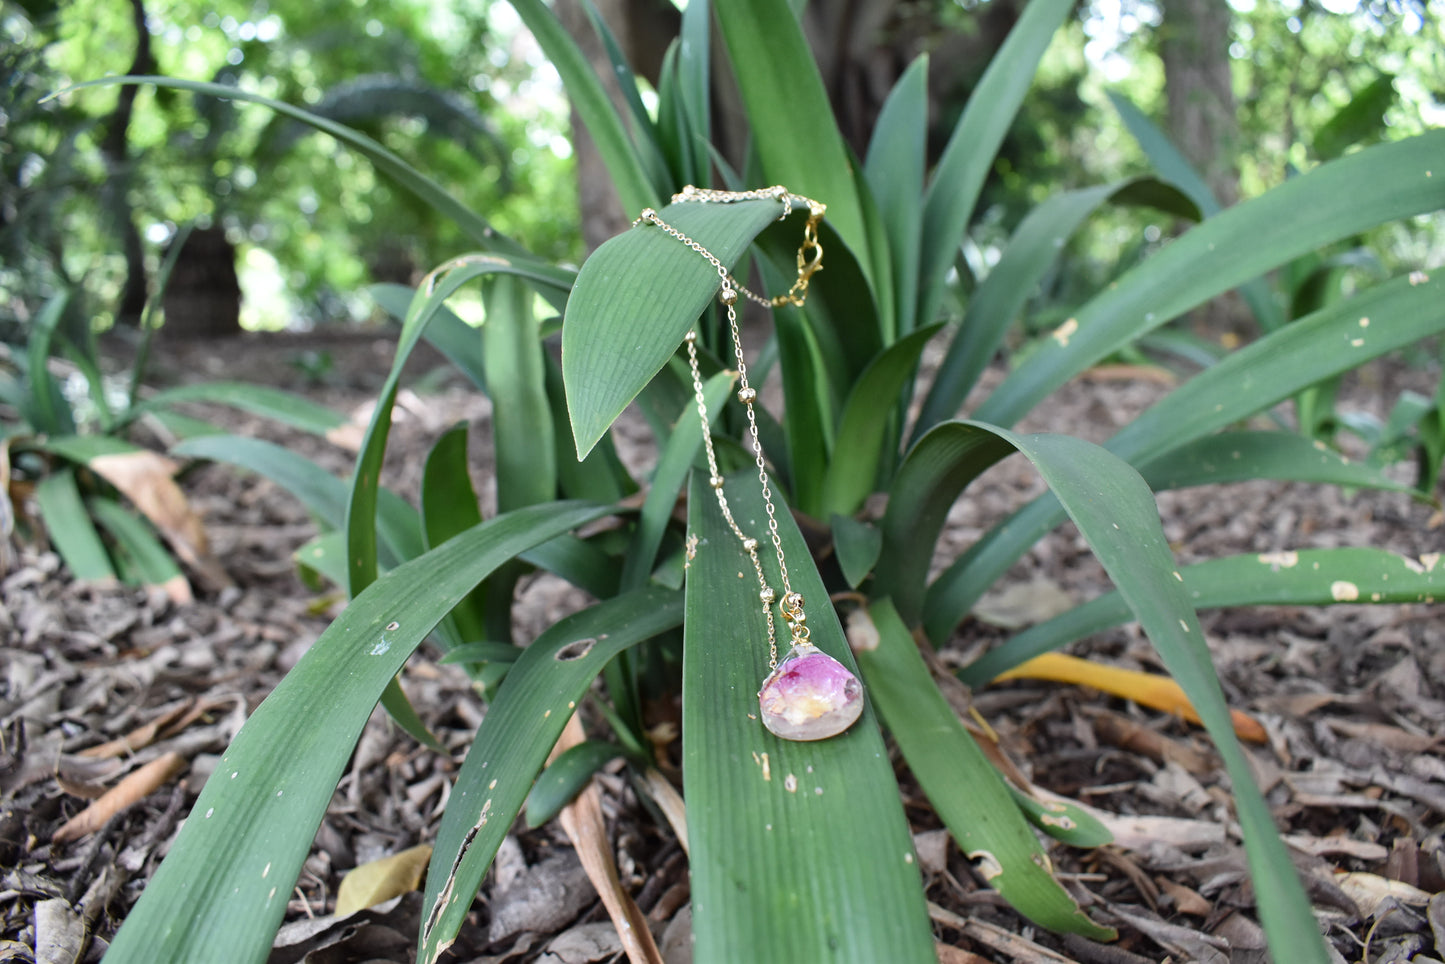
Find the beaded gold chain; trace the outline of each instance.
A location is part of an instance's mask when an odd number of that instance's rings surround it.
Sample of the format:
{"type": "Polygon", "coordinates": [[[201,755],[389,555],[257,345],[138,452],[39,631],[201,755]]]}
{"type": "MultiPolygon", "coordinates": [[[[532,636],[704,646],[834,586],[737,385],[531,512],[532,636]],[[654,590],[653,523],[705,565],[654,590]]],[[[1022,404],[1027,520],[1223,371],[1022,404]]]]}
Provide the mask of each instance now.
{"type": "Polygon", "coordinates": [[[758,540],[743,532],[729,507],[712,440],[696,346],[697,328],[688,330],[685,343],[709,472],[709,481],[725,521],[748,555],[756,574],[767,627],[770,669],[758,694],[760,717],[766,729],[782,739],[805,741],[827,739],[845,732],[862,714],[864,699],[860,682],[843,664],[811,643],[802,594],[792,589],[754,407],[759,394],[749,383],[736,307],[740,294],[765,307],[804,306],[810,280],[822,267],[823,250],[816,233],[827,206],[780,187],[740,192],[708,190],[689,186],[672,198],[672,202],[729,203],[753,200],[774,200],[783,204],[780,220],[788,217],[796,205],[808,211],[804,237],[796,256],[797,276],[785,294],[767,298],[749,291],[708,248],[664,221],[654,209],[645,209],[634,223],[654,225],[707,260],[720,277],[719,300],[725,310],[737,365],[738,398],[746,410],[750,439],[767,516],[768,533],[777,557],[782,589],[781,600],[769,584],[761,563],[758,540]],[[789,632],[791,645],[784,659],[779,660],[774,606],[775,602],[789,632]]]}

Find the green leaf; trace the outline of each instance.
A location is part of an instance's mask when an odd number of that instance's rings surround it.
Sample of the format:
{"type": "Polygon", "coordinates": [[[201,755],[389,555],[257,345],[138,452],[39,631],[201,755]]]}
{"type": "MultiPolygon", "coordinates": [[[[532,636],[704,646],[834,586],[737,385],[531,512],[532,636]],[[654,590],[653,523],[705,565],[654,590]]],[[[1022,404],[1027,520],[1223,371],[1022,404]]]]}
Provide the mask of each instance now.
{"type": "Polygon", "coordinates": [[[708,173],[710,166],[711,102],[710,26],[712,5],[706,0],[687,3],[682,14],[682,24],[678,40],[676,77],[677,91],[692,139],[688,147],[693,153],[692,167],[701,181],[698,186],[708,186],[708,173]]]}
{"type": "Polygon", "coordinates": [[[115,570],[83,502],[73,469],[66,467],[50,472],[36,487],[36,501],[49,538],[77,581],[113,584],[118,579],[115,570]]]}
{"type": "Polygon", "coordinates": [[[785,306],[775,310],[774,319],[784,394],[792,403],[784,407],[783,422],[786,431],[793,497],[800,511],[817,517],[823,509],[823,492],[834,434],[833,421],[835,410],[826,363],[813,332],[798,309],[785,306]]]}
{"type": "Polygon", "coordinates": [[[834,514],[831,519],[831,530],[839,566],[850,586],[857,588],[871,572],[881,553],[883,542],[882,534],[876,527],[848,516],[834,514]]]}
{"type": "Polygon", "coordinates": [[[874,601],[868,611],[878,631],[878,647],[857,653],[871,699],[935,811],[987,883],[1030,920],[1055,932],[1082,934],[1098,940],[1113,940],[1117,933],[1090,920],[1051,873],[1049,859],[1012,797],[1006,784],[967,731],[931,677],[906,626],[888,599],[874,601]]]}
{"type": "Polygon", "coordinates": [[[1171,186],[1151,178],[1134,178],[1112,184],[1054,194],[1029,212],[1013,234],[1001,258],[968,300],[966,312],[942,361],[913,430],[914,440],[938,423],[955,417],[981,374],[997,353],[1008,329],[1064,250],[1064,242],[1102,205],[1109,202],[1155,206],[1186,218],[1197,219],[1198,212],[1189,199],[1171,186]]]}
{"type": "MultiPolygon", "coordinates": [[[[460,422],[437,439],[427,457],[422,478],[420,508],[424,545],[429,549],[483,521],[479,504],[472,485],[467,463],[468,424],[460,422]]],[[[485,634],[485,607],[483,594],[475,590],[465,597],[444,620],[443,626],[450,624],[450,651],[463,641],[481,639],[485,634]]]]}
{"type": "Polygon", "coordinates": [[[1028,821],[1044,833],[1070,846],[1088,848],[1104,846],[1113,842],[1113,835],[1097,817],[1072,802],[1056,799],[1040,800],[1009,784],[1008,789],[1015,803],[1028,821]]]}
{"type": "MultiPolygon", "coordinates": [[[[622,586],[632,590],[644,585],[652,572],[663,537],[692,464],[702,446],[702,439],[696,401],[688,401],[680,411],[673,431],[664,445],[628,551],[623,561],[622,586]]],[[[715,422],[728,398],[736,377],[733,372],[723,371],[708,379],[702,388],[710,425],[715,422]]]]}
{"type": "Polygon", "coordinates": [[[883,547],[875,573],[874,597],[889,598],[906,623],[916,622],[923,607],[925,583],[932,560],[932,549],[957,495],[982,472],[1014,450],[1002,436],[988,431],[962,431],[948,426],[968,423],[944,423],[923,436],[910,450],[889,488],[889,504],[882,521],[883,547]]]}
{"type": "Polygon", "coordinates": [[[557,494],[557,475],[551,413],[546,393],[543,349],[532,309],[532,291],[516,279],[499,276],[488,280],[482,289],[486,312],[482,335],[486,380],[493,405],[492,420],[496,467],[498,509],[504,511],[551,500],[557,494]]]}
{"type": "Polygon", "coordinates": [[[567,749],[540,774],[527,799],[526,806],[526,823],[529,828],[535,828],[549,821],[581,791],[599,769],[622,754],[620,747],[612,743],[588,740],[567,749]]]}
{"type": "Polygon", "coordinates": [[[1207,436],[1150,461],[1141,471],[1152,489],[1160,490],[1261,479],[1279,479],[1406,492],[1411,491],[1409,486],[1390,479],[1375,465],[1351,461],[1320,443],[1289,432],[1267,431],[1236,431],[1207,436]]]}
{"type": "Polygon", "coordinates": [[[1405,140],[1378,145],[1321,166],[1201,223],[1091,300],[1029,356],[977,410],[976,418],[1001,425],[1011,424],[1059,386],[1090,365],[1205,300],[1318,247],[1382,223],[1445,207],[1445,176],[1436,177],[1431,169],[1445,152],[1445,131],[1433,131],[1405,140]]]}
{"type": "MultiPolygon", "coordinates": [[[[1415,560],[1382,550],[1367,548],[1339,548],[1242,554],[1208,561],[1179,569],[1189,596],[1197,609],[1261,605],[1328,605],[1340,603],[1434,603],[1445,600],[1445,571],[1437,554],[1415,560]]],[[[1069,642],[1131,620],[1132,613],[1118,592],[1110,592],[1016,635],[959,671],[959,679],[978,687],[1037,655],[1057,649],[1069,642]]]]}
{"type": "MultiPolygon", "coordinates": [[[[870,708],[846,734],[814,743],[784,742],[766,731],[758,720],[757,688],[768,671],[767,636],[755,579],[745,552],[723,518],[707,480],[695,472],[689,502],[690,528],[699,546],[688,570],[683,682],[684,779],[692,869],[694,959],[701,964],[750,960],[936,962],[917,864],[886,750],[870,708]]],[[[779,506],[778,532],[790,563],[791,586],[809,599],[812,642],[849,666],[854,662],[803,540],[787,511],[779,506]]],[[[767,518],[754,474],[743,471],[725,486],[734,517],[744,533],[764,537],[767,518]]],[[[770,584],[779,585],[777,572],[768,564],[770,584]]]]}
{"type": "Polygon", "coordinates": [[[223,405],[273,420],[323,437],[348,422],[345,417],[302,396],[271,387],[246,383],[221,381],[182,386],[162,391],[140,403],[131,410],[132,415],[185,402],[203,402],[223,405]]]}
{"type": "MultiPolygon", "coordinates": [[[[1119,93],[1109,90],[1108,96],[1129,132],[1135,139],[1161,177],[1175,185],[1194,201],[1205,217],[1211,217],[1221,210],[1221,205],[1203,178],[1166,135],[1145,116],[1131,100],[1119,93]]],[[[1262,330],[1269,332],[1281,327],[1286,321],[1283,311],[1266,281],[1258,277],[1239,285],[1239,292],[1249,306],[1262,330]]]]}
{"type": "Polygon", "coordinates": [[[561,366],[549,350],[543,353],[545,367],[545,387],[549,409],[558,488],[563,498],[574,498],[601,503],[617,502],[637,491],[638,487],[619,456],[611,434],[605,435],[584,460],[578,462],[570,431],[560,428],[570,425],[561,366]]]}
{"type": "Polygon", "coordinates": [[[472,900],[500,843],[509,831],[549,753],[570,716],[601,669],[621,651],[679,625],[683,612],[678,592],[653,586],[615,597],[573,615],[552,626],[524,650],[491,703],[456,780],[440,827],[426,883],[419,961],[433,962],[449,945],[470,912],[472,900]]]}
{"type": "MultiPolygon", "coordinates": [[[[1324,964],[1328,960],[1310,905],[1235,736],[1229,712],[1181,574],[1177,571],[1161,527],[1153,495],[1137,472],[1103,448],[1061,435],[1022,435],[976,422],[949,422],[931,431],[917,444],[914,455],[926,448],[934,460],[946,460],[949,448],[956,462],[976,462],[979,434],[989,434],[1022,452],[1036,467],[1089,544],[1173,676],[1193,704],[1217,748],[1231,780],[1255,892],[1270,895],[1258,908],[1275,959],[1324,964]]],[[[942,489],[953,481],[947,472],[934,471],[942,489]]]]}
{"type": "Polygon", "coordinates": [[[29,393],[27,418],[36,432],[44,434],[70,434],[75,432],[74,420],[59,388],[49,371],[48,365],[53,337],[69,301],[69,291],[62,291],[49,299],[33,321],[26,345],[29,393]]]}
{"type": "Polygon", "coordinates": [[[1349,147],[1378,137],[1386,130],[1386,113],[1394,105],[1396,98],[1393,74],[1382,73],[1360,90],[1352,94],[1347,102],[1315,132],[1313,144],[1314,153],[1322,159],[1328,160],[1341,156],[1349,147]]]}
{"type": "Polygon", "coordinates": [[[870,140],[863,173],[883,219],[896,289],[896,312],[898,332],[906,334],[915,327],[921,250],[922,206],[928,113],[927,90],[928,55],[919,55],[896,83],[883,104],[870,140]]]}
{"type": "MultiPolygon", "coordinates": [[[[579,459],[585,457],[625,407],[662,368],[719,289],[721,281],[717,270],[706,260],[653,225],[640,224],[602,244],[583,264],[567,306],[562,335],[562,363],[569,411],[579,459]]],[[[779,201],[751,201],[732,204],[673,203],[659,214],[667,223],[701,244],[731,270],[759,232],[782,213],[779,201]]]]}
{"type": "MultiPolygon", "coordinates": [[[[357,456],[347,504],[345,529],[347,533],[348,591],[353,597],[373,581],[377,573],[378,506],[380,497],[380,474],[392,421],[393,406],[407,360],[426,329],[450,296],[471,280],[499,272],[499,259],[470,260],[447,271],[415,295],[404,320],[390,371],[379,395],[357,456]]],[[[412,545],[420,541],[414,536],[412,545]]]]}
{"type": "Polygon", "coordinates": [[[103,78],[75,85],[70,91],[121,84],[136,85],[152,85],[231,100],[258,104],[326,133],[365,156],[378,170],[455,224],[483,249],[524,256],[525,250],[497,232],[483,219],[450,194],[436,182],[420,172],[373,139],[350,128],[300,108],[233,86],[158,76],[125,76],[103,78]]]}
{"type": "Polygon", "coordinates": [[[185,595],[188,600],[190,592],[188,583],[177,562],[160,539],[144,520],[114,500],[102,497],[90,497],[85,504],[88,513],[116,540],[117,548],[132,569],[134,576],[142,585],[166,588],[168,592],[179,591],[179,587],[185,587],[185,595]]]}
{"type": "Polygon", "coordinates": [[[1037,0],[1027,5],[970,96],[967,105],[940,158],[925,193],[918,298],[917,323],[933,323],[942,301],[946,276],[955,261],[985,179],[1054,33],[1074,9],[1071,0],[1037,0]]]}
{"type": "Polygon", "coordinates": [[[591,0],[582,0],[580,5],[602,44],[611,66],[613,78],[627,105],[630,116],[634,157],[645,173],[650,184],[658,190],[670,191],[672,187],[671,174],[655,135],[653,122],[640,96],[638,82],[626,60],[616,38],[591,0]]]}
{"type": "Polygon", "coordinates": [[[629,137],[621,119],[587,58],[556,17],[541,0],[514,0],[512,5],[559,74],[573,108],[591,136],[605,165],[625,211],[634,214],[645,207],[657,207],[660,186],[651,182],[638,149],[629,137]]]}
{"type": "MultiPolygon", "coordinates": [[[[1236,352],[1196,376],[1137,418],[1105,445],[1111,451],[1148,472],[1148,463],[1168,452],[1264,410],[1304,388],[1445,329],[1445,318],[1437,308],[1445,297],[1445,282],[1402,278],[1378,286],[1346,302],[1336,304],[1278,330],[1236,352]],[[1390,319],[1362,328],[1360,319],[1390,319]]],[[[1064,515],[1051,496],[1044,496],[990,529],[929,587],[925,625],[929,638],[938,641],[946,637],[978,599],[1024,552],[1057,524],[1064,515]]]]}
{"type": "MultiPolygon", "coordinates": [[[[264,440],[224,435],[207,435],[189,439],[171,448],[171,454],[181,457],[207,459],[237,466],[266,477],[292,494],[328,527],[345,529],[345,513],[349,490],[347,484],[313,462],[282,447],[264,440]]],[[[414,510],[388,489],[383,491],[377,522],[379,531],[382,565],[390,567],[419,554],[421,545],[419,527],[414,510]]]]}
{"type": "Polygon", "coordinates": [[[839,420],[832,459],[827,469],[822,498],[822,514],[852,515],[874,489],[886,448],[885,439],[894,422],[904,388],[915,370],[924,347],[943,325],[932,325],[912,332],[881,353],[853,385],[839,420]]]}
{"type": "Polygon", "coordinates": [[[849,249],[861,260],[868,250],[863,214],[854,181],[853,165],[837,125],[822,79],[798,20],[780,0],[730,0],[714,7],[752,131],[752,141],[764,179],[827,205],[828,218],[849,249]]]}
{"type": "Polygon", "coordinates": [[[301,546],[293,554],[293,558],[300,569],[303,580],[309,587],[319,591],[324,586],[316,577],[326,580],[338,588],[345,585],[346,571],[344,533],[338,530],[332,530],[317,536],[301,546]]]}
{"type": "Polygon", "coordinates": [[[505,514],[470,530],[381,577],[352,601],[244,724],[206,784],[174,844],[106,953],[115,964],[182,964],[214,958],[217,947],[233,962],[265,962],[292,888],[341,775],[382,691],[444,614],[491,571],[526,548],[600,516],[607,510],[575,503],[558,503],[505,514]]]}
{"type": "MultiPolygon", "coordinates": [[[[425,340],[440,352],[482,392],[487,392],[482,354],[481,334],[478,328],[468,324],[443,305],[438,311],[424,333],[425,340]]],[[[399,322],[405,321],[409,307],[416,295],[417,290],[401,284],[377,284],[365,289],[379,306],[399,322]]]]}

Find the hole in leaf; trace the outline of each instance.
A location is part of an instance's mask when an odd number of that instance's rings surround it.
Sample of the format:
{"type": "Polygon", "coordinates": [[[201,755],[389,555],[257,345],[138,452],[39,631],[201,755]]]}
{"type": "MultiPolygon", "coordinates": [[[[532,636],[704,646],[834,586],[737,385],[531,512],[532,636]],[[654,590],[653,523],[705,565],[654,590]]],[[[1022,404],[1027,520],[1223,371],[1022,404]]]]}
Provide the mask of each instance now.
{"type": "Polygon", "coordinates": [[[586,656],[597,642],[595,636],[572,642],[560,648],[554,657],[557,661],[573,661],[586,656]]]}

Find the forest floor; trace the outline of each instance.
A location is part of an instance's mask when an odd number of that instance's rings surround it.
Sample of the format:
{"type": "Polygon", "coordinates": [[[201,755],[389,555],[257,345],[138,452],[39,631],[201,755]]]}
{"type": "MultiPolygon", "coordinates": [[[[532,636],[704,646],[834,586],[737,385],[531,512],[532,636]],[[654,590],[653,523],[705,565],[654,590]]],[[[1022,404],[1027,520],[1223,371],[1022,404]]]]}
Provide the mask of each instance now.
{"type": "MultiPolygon", "coordinates": [[[[80,960],[98,960],[238,726],[322,632],[337,602],[300,582],[292,554],[316,532],[301,504],[269,481],[221,466],[199,466],[183,482],[234,585],[181,606],[156,593],[75,584],[45,546],[17,545],[0,586],[0,962],[34,960],[37,936],[93,933],[80,960]],[[172,751],[186,762],[179,778],[83,838],[54,843],[55,830],[124,773],[172,751]],[[145,748],[115,758],[82,752],[160,720],[145,748]]],[[[1437,607],[1341,605],[1327,608],[1263,607],[1200,614],[1230,704],[1261,720],[1268,738],[1247,750],[1340,961],[1445,961],[1445,626],[1437,607]]],[[[1037,785],[1098,809],[1115,832],[1116,843],[1090,852],[1057,846],[1050,853],[1060,875],[1096,919],[1119,928],[1119,941],[1108,946],[1040,931],[1000,902],[946,835],[903,765],[898,764],[943,962],[1253,962],[1266,960],[1226,777],[1203,732],[1181,721],[1081,687],[1024,681],[989,685],[972,694],[972,707],[998,733],[1003,749],[1037,785]]],[[[419,924],[417,893],[339,922],[330,917],[341,877],[353,866],[433,840],[451,782],[485,708],[461,671],[425,647],[403,670],[402,686],[450,756],[421,748],[378,711],[366,729],[294,890],[272,961],[410,961],[419,924]]],[[[1375,546],[1415,559],[1445,547],[1440,511],[1402,494],[1262,482],[1162,493],[1164,528],[1180,561],[1316,547],[1375,546]]],[[[567,838],[553,823],[528,832],[519,825],[503,847],[450,959],[461,962],[617,961],[621,946],[567,838]]],[[[388,370],[393,341],[383,333],[248,336],[228,342],[158,345],[155,385],[230,377],[298,390],[365,423],[365,412],[388,370]]],[[[687,862],[672,831],[654,822],[622,776],[602,774],[603,808],[624,883],[648,917],[670,964],[688,961],[687,862]]],[[[475,481],[485,507],[495,500],[486,459],[490,403],[421,351],[393,431],[383,483],[414,495],[424,457],[437,436],[461,419],[471,423],[475,481]]],[[[997,622],[1047,615],[1060,599],[1085,600],[1109,586],[1077,532],[1065,524],[1019,562],[981,609],[997,622]]],[[[1022,427],[1102,441],[1164,394],[1168,377],[1150,368],[1099,369],[1063,388],[1022,427]]],[[[971,486],[951,516],[938,559],[950,558],[1042,485],[1017,457],[1001,463],[971,486]]],[[[1435,374],[1396,361],[1369,367],[1347,380],[1342,406],[1384,414],[1404,387],[1433,394],[1435,374]]],[[[351,452],[254,417],[211,407],[204,414],[236,433],[270,438],[345,475],[351,452]]],[[[585,595],[546,575],[520,583],[518,643],[586,602],[585,595]]],[[[1121,667],[1160,669],[1149,642],[1132,626],[1097,634],[1071,650],[1121,667]]],[[[940,665],[961,666],[1010,631],[972,617],[938,653],[940,665]]],[[[623,423],[617,433],[623,461],[640,470],[653,458],[644,430],[623,423]]]]}

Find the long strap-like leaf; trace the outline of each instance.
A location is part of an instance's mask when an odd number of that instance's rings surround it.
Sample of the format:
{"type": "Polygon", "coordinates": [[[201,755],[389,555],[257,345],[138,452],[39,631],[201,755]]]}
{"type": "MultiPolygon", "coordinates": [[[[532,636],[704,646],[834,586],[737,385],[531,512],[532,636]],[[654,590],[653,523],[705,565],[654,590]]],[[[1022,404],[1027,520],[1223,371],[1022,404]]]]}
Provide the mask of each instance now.
{"type": "Polygon", "coordinates": [[[495,568],[524,550],[599,516],[608,510],[579,503],[555,503],[506,514],[475,527],[381,577],[353,600],[243,726],[205,786],[174,845],[110,947],[106,959],[119,964],[189,964],[221,958],[233,962],[264,962],[309,847],[355,744],[381,693],[442,616],[495,568]]]}

